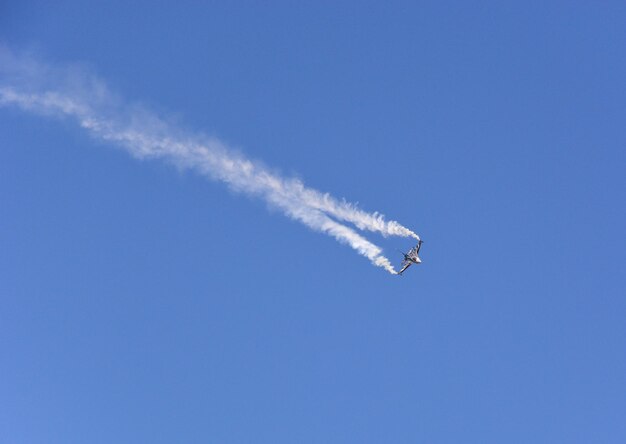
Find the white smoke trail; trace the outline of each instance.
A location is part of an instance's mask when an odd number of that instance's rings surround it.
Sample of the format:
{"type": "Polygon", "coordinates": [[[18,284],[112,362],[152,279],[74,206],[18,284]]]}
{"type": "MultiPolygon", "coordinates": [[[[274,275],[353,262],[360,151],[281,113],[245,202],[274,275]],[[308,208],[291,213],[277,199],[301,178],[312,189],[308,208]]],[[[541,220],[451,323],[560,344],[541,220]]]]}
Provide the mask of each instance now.
{"type": "Polygon", "coordinates": [[[235,190],[259,196],[272,205],[280,209],[288,216],[317,231],[323,232],[350,246],[378,266],[382,267],[392,274],[396,273],[388,259],[383,256],[381,249],[338,220],[353,223],[358,229],[379,232],[384,236],[401,236],[419,238],[415,233],[394,221],[388,221],[378,213],[368,213],[345,201],[339,201],[331,196],[307,187],[298,179],[286,179],[272,173],[266,168],[234,152],[218,140],[191,136],[169,126],[162,120],[144,110],[126,105],[114,97],[100,81],[80,71],[68,69],[62,70],[41,64],[30,59],[19,59],[0,47],[0,105],[11,105],[40,114],[69,117],[77,120],[80,126],[99,139],[112,142],[123,147],[134,156],[140,158],[164,158],[182,167],[194,169],[212,178],[226,183],[235,190]]]}

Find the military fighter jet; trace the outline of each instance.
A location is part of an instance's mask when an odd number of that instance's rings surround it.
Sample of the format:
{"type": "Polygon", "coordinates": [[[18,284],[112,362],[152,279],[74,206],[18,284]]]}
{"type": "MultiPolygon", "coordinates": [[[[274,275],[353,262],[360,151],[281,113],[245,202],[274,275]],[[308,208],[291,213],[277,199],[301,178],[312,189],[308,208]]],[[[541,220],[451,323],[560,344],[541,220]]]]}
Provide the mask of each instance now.
{"type": "Polygon", "coordinates": [[[421,260],[418,255],[420,249],[423,242],[422,240],[419,240],[417,246],[411,249],[406,253],[402,253],[404,257],[401,270],[398,273],[398,275],[402,275],[402,274],[407,268],[413,264],[420,264],[421,260]]]}

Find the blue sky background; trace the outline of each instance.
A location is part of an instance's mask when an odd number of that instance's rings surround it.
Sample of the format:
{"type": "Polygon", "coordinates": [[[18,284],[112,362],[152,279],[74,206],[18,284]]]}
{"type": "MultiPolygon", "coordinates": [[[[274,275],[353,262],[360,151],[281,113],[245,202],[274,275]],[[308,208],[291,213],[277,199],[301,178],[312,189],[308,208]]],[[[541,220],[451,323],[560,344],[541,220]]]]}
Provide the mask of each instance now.
{"type": "MultiPolygon", "coordinates": [[[[84,62],[126,100],[137,101],[195,131],[217,136],[285,174],[301,176],[308,185],[381,212],[415,230],[425,240],[422,263],[398,279],[376,268],[350,250],[217,183],[159,162],[138,162],[120,150],[94,140],[71,123],[0,108],[0,441],[10,443],[248,443],[377,443],[626,442],[625,168],[626,164],[626,5],[622,2],[342,2],[228,2],[198,3],[23,1],[0,3],[0,40],[16,51],[32,51],[51,63],[84,62]]],[[[409,249],[411,241],[367,235],[400,264],[394,248],[409,249]]]]}

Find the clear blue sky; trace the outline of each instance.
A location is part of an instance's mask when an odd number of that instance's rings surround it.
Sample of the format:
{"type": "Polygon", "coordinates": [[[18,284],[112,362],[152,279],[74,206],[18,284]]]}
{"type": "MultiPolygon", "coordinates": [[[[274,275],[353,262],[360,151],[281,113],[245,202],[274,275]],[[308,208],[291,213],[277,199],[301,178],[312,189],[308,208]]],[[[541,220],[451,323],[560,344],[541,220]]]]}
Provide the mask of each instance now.
{"type": "MultiPolygon", "coordinates": [[[[140,161],[91,138],[71,122],[42,118],[10,108],[0,109],[0,442],[12,443],[553,443],[626,443],[626,255],[624,202],[626,195],[626,5],[622,2],[294,2],[188,2],[143,2],[13,1],[0,4],[0,41],[14,50],[33,51],[52,63],[84,62],[124,98],[172,116],[191,130],[218,136],[246,154],[318,188],[400,221],[421,235],[423,265],[409,269],[403,278],[390,276],[350,250],[217,183],[157,161],[140,161]]],[[[369,236],[400,264],[394,248],[409,248],[411,241],[369,236]]]]}

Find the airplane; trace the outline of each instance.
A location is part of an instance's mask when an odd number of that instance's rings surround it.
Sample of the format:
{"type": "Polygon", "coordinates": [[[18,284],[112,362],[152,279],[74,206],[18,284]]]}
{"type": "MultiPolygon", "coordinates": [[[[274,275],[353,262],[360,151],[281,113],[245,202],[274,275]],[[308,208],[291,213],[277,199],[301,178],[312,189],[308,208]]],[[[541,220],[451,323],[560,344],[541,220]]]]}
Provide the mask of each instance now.
{"type": "Polygon", "coordinates": [[[418,255],[420,249],[423,242],[422,240],[419,240],[417,246],[411,249],[406,253],[400,252],[403,254],[404,258],[401,269],[398,273],[398,275],[402,275],[402,274],[407,268],[413,264],[420,264],[421,260],[418,255]]]}

